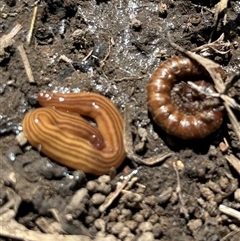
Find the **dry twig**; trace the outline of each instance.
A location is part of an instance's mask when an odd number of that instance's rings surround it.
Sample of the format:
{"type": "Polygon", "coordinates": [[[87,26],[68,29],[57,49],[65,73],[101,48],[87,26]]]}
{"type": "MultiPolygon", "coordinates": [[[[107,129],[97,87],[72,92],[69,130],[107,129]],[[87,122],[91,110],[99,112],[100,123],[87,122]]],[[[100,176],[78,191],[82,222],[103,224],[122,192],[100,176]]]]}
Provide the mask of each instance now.
{"type": "Polygon", "coordinates": [[[225,157],[229,163],[233,166],[240,176],[240,160],[233,155],[231,154],[229,155],[225,155],[225,157]]]}
{"type": "Polygon", "coordinates": [[[240,221],[240,212],[232,208],[226,206],[222,204],[220,205],[219,206],[219,210],[223,213],[234,218],[235,218],[240,221]]]}
{"type": "Polygon", "coordinates": [[[26,228],[22,225],[17,222],[16,222],[13,218],[6,221],[4,219],[0,219],[1,224],[0,235],[0,236],[5,237],[7,237],[11,239],[16,239],[24,241],[28,240],[35,241],[43,240],[46,241],[57,241],[55,240],[62,241],[80,241],[78,240],[85,241],[91,241],[92,239],[88,237],[81,235],[68,235],[50,234],[46,234],[35,231],[30,230],[26,228]]]}
{"type": "Polygon", "coordinates": [[[177,161],[176,160],[173,164],[174,169],[176,173],[177,178],[177,182],[176,193],[177,193],[180,204],[180,213],[183,213],[186,219],[189,219],[189,214],[187,209],[185,205],[185,202],[182,196],[181,187],[179,173],[177,161]]]}
{"type": "Polygon", "coordinates": [[[22,26],[21,24],[16,24],[16,25],[8,34],[4,35],[0,38],[0,63],[6,56],[7,58],[9,54],[8,54],[4,51],[11,46],[14,42],[13,38],[17,35],[17,33],[21,30],[22,26]]]}
{"type": "Polygon", "coordinates": [[[34,79],[31,68],[30,64],[28,60],[28,58],[24,49],[23,45],[22,44],[17,47],[23,62],[25,68],[26,74],[27,72],[28,79],[30,83],[34,83],[35,82],[34,79]]]}
{"type": "Polygon", "coordinates": [[[130,180],[131,180],[132,176],[136,174],[138,171],[138,169],[135,170],[128,175],[124,177],[123,176],[123,181],[119,183],[118,184],[115,191],[109,194],[110,195],[106,198],[104,203],[99,207],[99,211],[102,212],[104,212],[112,203],[118,196],[127,185],[130,180]]]}
{"type": "Polygon", "coordinates": [[[224,32],[218,39],[213,42],[202,45],[191,50],[193,52],[200,52],[201,55],[207,57],[212,52],[213,52],[224,55],[225,54],[227,54],[230,50],[230,43],[229,41],[225,42],[223,41],[224,39],[224,32]]]}
{"type": "Polygon", "coordinates": [[[223,23],[225,26],[226,22],[226,11],[229,0],[220,0],[215,6],[214,22],[213,26],[213,30],[210,35],[209,44],[212,40],[213,35],[216,30],[220,20],[222,18],[224,19],[223,23]]]}
{"type": "Polygon", "coordinates": [[[33,10],[33,14],[30,27],[27,37],[27,44],[30,44],[31,43],[32,35],[34,27],[34,26],[36,19],[38,7],[36,5],[33,10]]]}

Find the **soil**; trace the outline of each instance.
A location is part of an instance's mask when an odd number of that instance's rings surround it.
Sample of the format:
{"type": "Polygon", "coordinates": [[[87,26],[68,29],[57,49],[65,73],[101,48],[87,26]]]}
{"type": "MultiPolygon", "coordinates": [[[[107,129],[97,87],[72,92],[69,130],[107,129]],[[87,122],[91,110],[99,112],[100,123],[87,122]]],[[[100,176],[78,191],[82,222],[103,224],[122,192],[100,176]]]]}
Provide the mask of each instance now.
{"type": "MultiPolygon", "coordinates": [[[[2,210],[12,209],[16,212],[14,220],[29,230],[49,234],[68,234],[83,240],[83,235],[93,240],[159,240],[163,241],[184,240],[212,241],[223,240],[239,240],[239,221],[219,212],[219,205],[224,204],[237,210],[240,210],[239,191],[239,173],[229,165],[221,148],[224,139],[229,143],[229,151],[240,157],[239,144],[227,116],[219,130],[204,139],[193,141],[183,141],[168,135],[155,124],[148,110],[146,99],[146,86],[153,70],[166,59],[179,54],[169,45],[166,34],[170,31],[174,42],[186,49],[190,50],[207,43],[213,30],[214,18],[213,10],[218,1],[137,0],[123,1],[112,0],[104,1],[48,0],[38,1],[38,9],[31,44],[26,43],[35,1],[28,0],[22,1],[6,0],[0,2],[0,32],[1,36],[9,33],[18,22],[22,28],[0,56],[0,150],[1,154],[0,177],[0,203],[2,210]],[[99,93],[111,99],[122,114],[127,102],[133,106],[133,117],[132,126],[134,141],[139,156],[143,158],[151,157],[164,152],[173,152],[172,156],[163,162],[152,167],[142,165],[136,169],[136,164],[127,159],[117,171],[117,175],[110,180],[110,176],[96,177],[84,173],[80,170],[72,170],[49,159],[28,145],[19,147],[15,137],[21,130],[21,121],[29,110],[39,107],[36,95],[41,90],[68,92],[89,91],[99,93]],[[114,191],[121,176],[129,174],[132,170],[137,170],[137,182],[124,192],[102,213],[98,209],[108,195],[114,191]],[[22,43],[30,64],[34,79],[34,83],[29,82],[18,48],[22,43]],[[147,137],[143,142],[141,133],[144,129],[147,137]],[[12,200],[12,206],[6,209],[6,205],[12,200]],[[71,62],[66,62],[63,56],[67,57],[71,62]],[[178,167],[173,168],[177,160],[178,167]],[[78,199],[77,205],[72,203],[78,199]]],[[[224,32],[224,41],[230,43],[230,51],[225,54],[210,52],[208,56],[223,66],[227,73],[238,71],[240,66],[239,43],[240,1],[230,1],[227,10],[226,25],[220,22],[213,36],[214,41],[224,32]]],[[[229,95],[239,101],[240,82],[236,81],[229,91],[229,95]]],[[[18,237],[1,234],[0,240],[13,240],[18,237]]]]}

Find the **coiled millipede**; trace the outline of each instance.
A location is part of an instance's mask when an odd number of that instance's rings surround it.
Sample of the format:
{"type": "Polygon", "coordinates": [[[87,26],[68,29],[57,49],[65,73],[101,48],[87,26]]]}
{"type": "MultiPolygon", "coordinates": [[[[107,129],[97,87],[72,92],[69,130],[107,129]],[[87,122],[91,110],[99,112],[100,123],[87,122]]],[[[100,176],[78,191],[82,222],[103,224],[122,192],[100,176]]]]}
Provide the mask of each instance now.
{"type": "MultiPolygon", "coordinates": [[[[216,92],[213,85],[205,80],[211,81],[209,76],[202,66],[186,57],[175,57],[167,60],[155,70],[147,86],[148,106],[155,122],[159,125],[168,133],[183,139],[196,139],[205,137],[219,128],[222,123],[225,111],[219,98],[209,97],[216,92]],[[187,81],[193,81],[198,88],[198,90],[194,89],[187,81]]],[[[222,71],[221,75],[223,71],[221,68],[216,71],[222,71]]]]}
{"type": "Polygon", "coordinates": [[[23,131],[29,143],[50,158],[69,167],[76,169],[80,169],[87,173],[98,175],[105,174],[109,172],[111,168],[118,168],[122,163],[126,156],[123,143],[123,118],[112,102],[99,94],[86,92],[65,94],[48,92],[42,92],[38,94],[39,104],[44,107],[29,111],[22,121],[23,131]],[[80,116],[91,118],[96,122],[97,127],[93,126],[85,119],[80,116]]]}

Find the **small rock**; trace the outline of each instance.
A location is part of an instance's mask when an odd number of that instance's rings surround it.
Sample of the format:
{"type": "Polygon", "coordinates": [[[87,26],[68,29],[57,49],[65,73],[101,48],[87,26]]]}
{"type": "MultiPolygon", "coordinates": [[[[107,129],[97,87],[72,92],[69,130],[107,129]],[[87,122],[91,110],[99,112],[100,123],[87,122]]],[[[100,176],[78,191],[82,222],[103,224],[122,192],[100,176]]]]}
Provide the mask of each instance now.
{"type": "Polygon", "coordinates": [[[109,219],[109,221],[116,221],[120,213],[120,210],[118,209],[112,209],[108,215],[109,219]]]}
{"type": "Polygon", "coordinates": [[[139,223],[140,223],[144,222],[144,218],[142,214],[138,213],[137,212],[134,216],[133,214],[133,220],[134,220],[139,223]]]}
{"type": "Polygon", "coordinates": [[[173,190],[172,187],[169,187],[161,193],[157,198],[158,205],[159,204],[163,204],[167,202],[170,198],[172,195],[173,190]]]}
{"type": "Polygon", "coordinates": [[[102,204],[104,202],[106,197],[100,193],[96,193],[92,196],[91,200],[93,204],[93,205],[97,205],[98,206],[102,204]]]}
{"type": "Polygon", "coordinates": [[[155,240],[153,235],[154,234],[150,232],[147,232],[143,233],[139,238],[138,236],[137,241],[154,241],[155,240]]]}
{"type": "Polygon", "coordinates": [[[96,241],[117,241],[117,238],[114,236],[112,235],[102,236],[106,234],[102,234],[99,232],[98,234],[97,232],[97,237],[93,240],[96,241]]]}
{"type": "Polygon", "coordinates": [[[136,239],[134,234],[130,233],[128,235],[124,240],[125,241],[135,241],[136,239]]]}
{"type": "Polygon", "coordinates": [[[125,238],[131,233],[128,227],[123,227],[122,231],[118,234],[118,238],[121,240],[123,240],[125,238]]]}
{"type": "Polygon", "coordinates": [[[137,222],[133,220],[127,220],[123,223],[132,231],[135,231],[138,226],[138,222],[137,222]]]}
{"type": "Polygon", "coordinates": [[[162,234],[163,230],[162,229],[162,225],[160,223],[156,223],[153,227],[152,231],[155,238],[160,238],[162,234]]]}
{"type": "Polygon", "coordinates": [[[112,228],[112,233],[117,235],[123,230],[124,226],[124,224],[120,222],[117,222],[112,228]]]}
{"type": "Polygon", "coordinates": [[[100,183],[97,187],[97,189],[96,187],[97,191],[103,194],[108,195],[111,191],[111,185],[104,183],[100,183]]]}
{"type": "Polygon", "coordinates": [[[96,192],[96,191],[98,187],[98,186],[97,182],[93,181],[88,181],[86,185],[87,190],[91,192],[96,192]]]}
{"type": "Polygon", "coordinates": [[[153,213],[152,209],[148,208],[144,208],[146,209],[143,209],[140,211],[143,216],[145,220],[149,218],[152,214],[153,213]]]}
{"type": "Polygon", "coordinates": [[[152,231],[153,225],[149,222],[143,222],[139,224],[138,230],[142,232],[145,232],[152,231]]]}
{"type": "Polygon", "coordinates": [[[240,202],[240,188],[238,188],[234,193],[234,197],[235,201],[240,202]]]}
{"type": "Polygon", "coordinates": [[[187,225],[189,229],[193,232],[195,232],[202,226],[202,222],[201,219],[196,219],[194,220],[190,220],[187,225]]]}
{"type": "Polygon", "coordinates": [[[94,222],[94,226],[99,230],[103,232],[105,232],[105,230],[106,224],[104,220],[99,218],[100,219],[96,219],[94,222]]]}
{"type": "Polygon", "coordinates": [[[228,187],[229,183],[229,181],[227,177],[225,177],[221,176],[219,180],[219,184],[222,189],[223,190],[224,190],[228,187]]]}
{"type": "Polygon", "coordinates": [[[111,179],[110,180],[110,176],[107,175],[103,175],[98,178],[99,183],[109,183],[111,179]]]}
{"type": "Polygon", "coordinates": [[[148,222],[151,222],[153,224],[157,223],[159,219],[159,216],[156,214],[154,214],[150,216],[148,220],[148,222]]]}
{"type": "Polygon", "coordinates": [[[137,19],[133,19],[131,23],[130,22],[130,27],[134,29],[134,30],[138,30],[141,29],[141,25],[142,25],[141,21],[140,21],[137,19]]]}
{"type": "Polygon", "coordinates": [[[148,196],[144,198],[144,202],[148,205],[150,206],[154,206],[156,203],[156,197],[152,195],[150,196],[148,196]]]}
{"type": "Polygon", "coordinates": [[[85,222],[86,224],[90,224],[94,222],[93,221],[96,219],[94,217],[89,215],[90,216],[86,216],[85,218],[85,222]]]}
{"type": "Polygon", "coordinates": [[[218,152],[218,151],[215,146],[211,145],[209,149],[209,153],[208,153],[210,157],[216,157],[218,152]]]}
{"type": "Polygon", "coordinates": [[[125,209],[125,208],[121,210],[121,214],[125,216],[124,217],[127,219],[130,219],[132,216],[132,211],[129,209],[125,209]]]}

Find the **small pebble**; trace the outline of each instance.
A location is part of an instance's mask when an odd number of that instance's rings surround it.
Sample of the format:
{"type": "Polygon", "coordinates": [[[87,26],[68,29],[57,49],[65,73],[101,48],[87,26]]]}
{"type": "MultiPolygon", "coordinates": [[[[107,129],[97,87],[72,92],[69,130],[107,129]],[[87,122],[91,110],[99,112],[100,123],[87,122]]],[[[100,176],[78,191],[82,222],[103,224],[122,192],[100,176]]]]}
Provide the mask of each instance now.
{"type": "Polygon", "coordinates": [[[129,209],[125,209],[125,208],[121,210],[121,214],[125,216],[123,217],[126,217],[126,219],[130,219],[132,216],[132,211],[129,209]]]}
{"type": "Polygon", "coordinates": [[[120,222],[117,222],[112,228],[112,233],[117,235],[123,230],[124,226],[124,224],[120,222]]]}
{"type": "Polygon", "coordinates": [[[86,185],[87,190],[89,190],[91,192],[96,192],[97,188],[98,188],[98,184],[94,181],[88,181],[86,185]]]}
{"type": "Polygon", "coordinates": [[[137,212],[134,216],[133,214],[133,220],[134,220],[139,223],[140,223],[144,222],[144,218],[142,214],[138,213],[137,212]]]}
{"type": "Polygon", "coordinates": [[[89,225],[90,224],[92,224],[95,219],[95,217],[91,216],[86,216],[85,219],[85,223],[89,225]]]}
{"type": "Polygon", "coordinates": [[[162,234],[163,231],[162,226],[160,223],[156,223],[153,227],[152,232],[155,238],[160,238],[162,234]]]}
{"type": "Polygon", "coordinates": [[[169,187],[163,191],[157,198],[156,201],[157,199],[158,204],[163,204],[165,203],[171,198],[173,191],[172,187],[169,187]]]}
{"type": "Polygon", "coordinates": [[[148,220],[148,222],[151,222],[153,224],[157,223],[159,219],[159,216],[156,214],[154,214],[150,216],[148,220]]]}
{"type": "Polygon", "coordinates": [[[144,198],[144,202],[148,205],[150,206],[154,206],[156,203],[156,197],[152,195],[150,196],[148,196],[144,198]]]}
{"type": "Polygon", "coordinates": [[[138,230],[142,232],[142,233],[145,232],[152,231],[153,225],[149,222],[143,222],[139,224],[138,230]]]}
{"type": "Polygon", "coordinates": [[[94,222],[94,225],[97,229],[103,231],[101,232],[105,232],[105,230],[106,224],[104,220],[99,218],[100,219],[96,219],[94,222]]]}
{"type": "Polygon", "coordinates": [[[127,237],[129,233],[131,233],[128,227],[123,227],[122,231],[118,234],[118,238],[121,240],[122,240],[127,237]]]}
{"type": "Polygon", "coordinates": [[[153,235],[154,234],[150,232],[147,232],[143,233],[139,238],[138,236],[137,241],[154,241],[155,240],[153,235]]]}
{"type": "Polygon", "coordinates": [[[145,220],[149,218],[152,214],[153,213],[152,209],[148,208],[145,208],[140,211],[143,216],[145,220]]]}
{"type": "Polygon", "coordinates": [[[123,241],[135,241],[136,239],[134,234],[130,233],[128,235],[123,241]]]}
{"type": "Polygon", "coordinates": [[[110,176],[107,175],[103,175],[98,178],[99,183],[109,183],[111,179],[110,180],[110,176]]]}
{"type": "Polygon", "coordinates": [[[96,190],[97,189],[96,191],[101,193],[107,195],[111,192],[111,186],[105,183],[101,183],[97,186],[96,190]]]}
{"type": "Polygon", "coordinates": [[[133,19],[131,23],[130,22],[130,27],[134,29],[135,30],[139,30],[140,29],[142,24],[141,21],[140,21],[137,19],[133,19]]]}
{"type": "Polygon", "coordinates": [[[219,184],[222,189],[223,190],[224,190],[228,187],[229,183],[229,181],[227,177],[225,177],[221,176],[219,180],[219,184]]]}
{"type": "Polygon", "coordinates": [[[200,219],[196,219],[194,220],[190,220],[187,225],[189,229],[193,232],[199,229],[202,225],[202,220],[200,219]]]}
{"type": "Polygon", "coordinates": [[[112,209],[108,215],[109,221],[116,221],[117,220],[120,213],[120,210],[118,209],[112,209]]]}
{"type": "Polygon", "coordinates": [[[105,236],[105,233],[98,232],[97,235],[97,237],[93,240],[96,241],[117,241],[117,238],[113,235],[109,235],[105,236]]]}
{"type": "Polygon", "coordinates": [[[131,231],[135,231],[138,226],[138,222],[137,222],[133,220],[127,220],[124,222],[125,226],[127,226],[131,231]]]}
{"type": "Polygon", "coordinates": [[[98,206],[102,204],[105,200],[106,197],[103,195],[99,193],[95,193],[92,197],[91,200],[93,204],[93,205],[97,205],[98,206]]]}
{"type": "Polygon", "coordinates": [[[215,146],[211,145],[209,149],[209,152],[208,153],[210,157],[216,157],[218,152],[217,148],[215,146]]]}
{"type": "Polygon", "coordinates": [[[235,201],[240,203],[240,188],[238,188],[234,193],[234,197],[235,201]]]}

